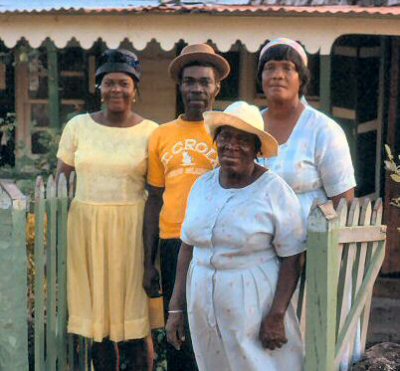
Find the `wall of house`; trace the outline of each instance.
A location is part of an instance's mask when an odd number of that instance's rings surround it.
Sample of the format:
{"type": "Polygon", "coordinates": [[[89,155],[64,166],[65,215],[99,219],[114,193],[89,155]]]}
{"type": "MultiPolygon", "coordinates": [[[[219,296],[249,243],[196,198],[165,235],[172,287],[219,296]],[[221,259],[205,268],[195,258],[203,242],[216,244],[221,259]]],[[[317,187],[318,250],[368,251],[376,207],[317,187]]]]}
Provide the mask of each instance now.
{"type": "Polygon", "coordinates": [[[161,49],[158,43],[153,41],[142,51],[137,52],[140,62],[142,73],[142,78],[140,86],[140,94],[135,105],[135,110],[143,116],[159,123],[164,123],[174,119],[176,115],[177,95],[177,87],[173,80],[168,77],[168,66],[172,60],[176,55],[176,49],[175,47],[169,51],[165,51],[161,49]]]}

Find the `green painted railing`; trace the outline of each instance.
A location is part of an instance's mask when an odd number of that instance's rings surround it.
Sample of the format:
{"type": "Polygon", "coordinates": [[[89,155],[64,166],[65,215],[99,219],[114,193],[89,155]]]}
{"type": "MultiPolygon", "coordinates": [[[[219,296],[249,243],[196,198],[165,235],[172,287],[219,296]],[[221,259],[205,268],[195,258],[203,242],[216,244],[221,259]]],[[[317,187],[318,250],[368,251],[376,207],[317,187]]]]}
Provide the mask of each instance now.
{"type": "Polygon", "coordinates": [[[353,361],[357,360],[365,349],[373,286],[384,258],[386,237],[386,226],[381,225],[382,217],[382,202],[379,198],[372,207],[370,200],[366,200],[361,204],[356,198],[349,208],[343,199],[335,212],[331,202],[315,208],[309,219],[306,276],[306,358],[305,367],[307,371],[328,371],[349,369],[353,361]]]}
{"type": "Polygon", "coordinates": [[[0,180],[0,300],[0,371],[28,371],[28,338],[27,315],[27,265],[25,228],[26,224],[26,198],[13,183],[0,180]]]}
{"type": "MultiPolygon", "coordinates": [[[[356,199],[350,207],[342,200],[336,212],[330,202],[314,209],[309,220],[306,274],[301,286],[299,303],[305,303],[302,317],[305,321],[306,356],[305,371],[329,371],[345,369],[365,348],[373,285],[383,261],[386,235],[385,226],[381,226],[382,214],[382,202],[378,199],[373,206],[367,200],[360,205],[356,199]]],[[[67,312],[66,281],[66,232],[68,207],[74,193],[74,180],[73,175],[68,184],[65,177],[61,175],[57,188],[53,177],[48,178],[46,186],[40,176],[36,182],[35,196],[31,206],[35,218],[34,264],[35,268],[34,289],[34,346],[29,358],[34,360],[33,371],[91,370],[88,340],[67,334],[66,329],[67,312]]],[[[25,242],[26,214],[26,202],[16,187],[8,182],[0,182],[0,249],[5,258],[0,259],[0,273],[8,280],[0,280],[0,296],[2,300],[8,300],[7,305],[0,305],[0,369],[6,371],[28,371],[27,289],[26,285],[27,265],[25,242]]]]}
{"type": "Polygon", "coordinates": [[[87,340],[73,335],[67,335],[67,305],[66,282],[67,234],[67,216],[69,204],[74,194],[74,179],[72,175],[68,185],[64,175],[60,175],[57,186],[54,178],[50,176],[45,185],[41,176],[36,179],[35,196],[33,205],[35,225],[35,246],[34,250],[35,274],[34,291],[35,295],[34,310],[34,367],[35,371],[77,370],[81,371],[91,369],[89,361],[87,340]]]}

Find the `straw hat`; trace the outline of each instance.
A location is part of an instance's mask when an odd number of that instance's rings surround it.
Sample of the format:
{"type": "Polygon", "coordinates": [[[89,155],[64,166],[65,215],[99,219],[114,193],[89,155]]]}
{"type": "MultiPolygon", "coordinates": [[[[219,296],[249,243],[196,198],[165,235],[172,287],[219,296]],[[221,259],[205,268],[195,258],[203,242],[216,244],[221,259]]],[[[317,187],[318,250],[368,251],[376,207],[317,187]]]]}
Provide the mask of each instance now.
{"type": "Polygon", "coordinates": [[[179,56],[172,60],[169,66],[169,73],[172,79],[179,82],[180,73],[182,69],[187,65],[193,62],[201,62],[208,63],[212,65],[217,69],[220,79],[221,80],[225,79],[228,75],[230,71],[230,66],[226,59],[219,55],[215,53],[214,49],[210,46],[206,44],[192,44],[194,45],[189,45],[183,48],[179,56]]]}
{"type": "Polygon", "coordinates": [[[261,146],[262,156],[267,158],[277,156],[278,152],[278,143],[274,137],[268,133],[264,131],[264,121],[258,107],[249,104],[243,101],[238,101],[228,106],[223,112],[213,111],[208,111],[203,113],[204,121],[210,131],[211,136],[214,137],[214,134],[217,128],[221,126],[230,126],[248,133],[257,135],[261,142],[261,146]]]}

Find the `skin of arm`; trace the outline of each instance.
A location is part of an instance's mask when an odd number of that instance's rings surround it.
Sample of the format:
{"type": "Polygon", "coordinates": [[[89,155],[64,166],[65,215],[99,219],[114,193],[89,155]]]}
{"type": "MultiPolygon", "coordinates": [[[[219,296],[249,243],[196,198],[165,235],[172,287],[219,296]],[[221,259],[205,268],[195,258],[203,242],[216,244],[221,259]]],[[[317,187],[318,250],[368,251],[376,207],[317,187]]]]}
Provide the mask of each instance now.
{"type": "Polygon", "coordinates": [[[263,347],[272,350],[282,347],[287,341],[284,324],[284,316],[296,287],[302,268],[302,253],[288,257],[280,258],[281,262],[278,278],[277,286],[272,305],[270,310],[262,320],[259,334],[259,338],[263,347]]]}
{"type": "Polygon", "coordinates": [[[186,281],[187,273],[193,254],[193,247],[182,242],[179,253],[178,258],[175,283],[172,296],[169,305],[169,310],[178,312],[170,312],[168,318],[166,326],[167,335],[167,339],[175,348],[179,350],[181,345],[185,339],[184,321],[185,321],[183,310],[186,308],[186,281]]]}
{"type": "Polygon", "coordinates": [[[335,211],[339,203],[342,198],[345,198],[348,204],[350,204],[354,198],[354,188],[352,188],[340,194],[329,198],[333,203],[333,204],[335,211]]]}
{"type": "Polygon", "coordinates": [[[70,175],[72,171],[75,171],[75,167],[69,165],[65,163],[61,160],[58,160],[57,166],[56,177],[56,182],[58,182],[59,177],[63,172],[65,176],[68,181],[70,175]]]}
{"type": "Polygon", "coordinates": [[[144,214],[143,236],[144,240],[144,269],[143,286],[146,292],[149,297],[154,297],[159,295],[160,288],[159,285],[159,274],[154,265],[158,247],[159,231],[159,217],[163,202],[163,197],[164,188],[152,186],[147,183],[146,188],[148,192],[148,196],[145,207],[144,214]]]}

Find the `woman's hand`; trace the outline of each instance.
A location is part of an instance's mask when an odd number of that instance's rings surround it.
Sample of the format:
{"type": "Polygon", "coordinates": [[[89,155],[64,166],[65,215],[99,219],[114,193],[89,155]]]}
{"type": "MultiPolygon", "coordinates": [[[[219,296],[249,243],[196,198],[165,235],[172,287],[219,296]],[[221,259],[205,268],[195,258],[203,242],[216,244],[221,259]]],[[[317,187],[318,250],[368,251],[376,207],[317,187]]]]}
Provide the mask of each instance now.
{"type": "Polygon", "coordinates": [[[185,321],[183,312],[179,312],[173,313],[169,312],[167,323],[166,325],[167,341],[172,345],[179,351],[181,346],[185,339],[185,321]]]}
{"type": "Polygon", "coordinates": [[[263,347],[272,350],[282,347],[287,341],[284,324],[284,316],[282,315],[267,314],[267,315],[262,321],[259,334],[259,338],[261,342],[263,347]]]}
{"type": "Polygon", "coordinates": [[[157,270],[154,266],[155,265],[148,265],[150,266],[145,266],[143,280],[143,287],[147,295],[151,298],[160,296],[159,274],[157,270]]]}

